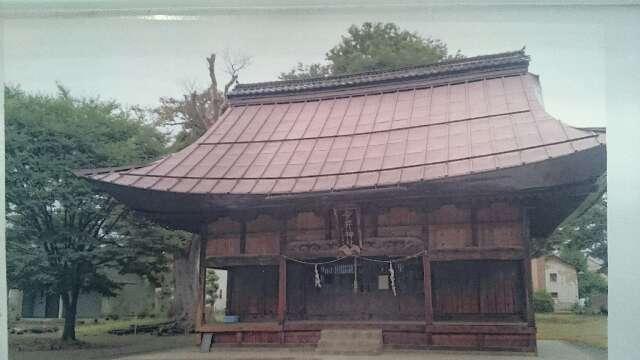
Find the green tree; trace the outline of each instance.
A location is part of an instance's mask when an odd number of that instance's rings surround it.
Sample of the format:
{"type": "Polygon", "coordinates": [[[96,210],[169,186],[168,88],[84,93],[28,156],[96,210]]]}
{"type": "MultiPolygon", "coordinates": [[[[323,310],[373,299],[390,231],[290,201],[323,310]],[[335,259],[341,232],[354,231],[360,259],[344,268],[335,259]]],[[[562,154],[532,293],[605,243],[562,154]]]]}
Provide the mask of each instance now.
{"type": "Polygon", "coordinates": [[[602,274],[590,271],[586,271],[578,274],[578,283],[579,297],[588,299],[590,301],[591,297],[596,294],[606,294],[608,291],[608,286],[607,282],[605,278],[603,278],[602,274]]]}
{"type": "MultiPolygon", "coordinates": [[[[608,268],[607,217],[607,200],[606,193],[599,196],[593,204],[580,215],[571,218],[556,229],[547,241],[547,247],[553,249],[563,251],[569,258],[569,262],[573,261],[569,256],[575,257],[576,251],[581,252],[583,257],[585,254],[593,257],[599,260],[603,263],[600,272],[606,273],[608,268]]],[[[586,267],[586,257],[584,261],[586,267]]]]}
{"type": "Polygon", "coordinates": [[[208,315],[209,320],[213,318],[215,311],[215,303],[219,296],[219,286],[218,282],[219,278],[217,274],[214,269],[206,269],[205,290],[205,305],[210,309],[210,313],[208,315]]]}
{"type": "Polygon", "coordinates": [[[342,37],[341,42],[326,53],[326,64],[317,63],[306,65],[300,63],[290,71],[280,75],[280,79],[285,80],[304,79],[314,77],[322,77],[332,75],[338,75],[384,69],[388,69],[431,64],[444,60],[463,57],[458,50],[453,56],[449,54],[446,44],[440,40],[423,37],[416,33],[400,29],[395,23],[377,23],[365,22],[359,27],[353,24],[347,31],[347,35],[342,37]]]}
{"type": "Polygon", "coordinates": [[[164,152],[167,139],[152,126],[114,102],[72,98],[67,90],[61,87],[57,96],[27,94],[15,86],[5,88],[6,163],[6,190],[8,233],[8,278],[10,286],[22,289],[41,289],[61,297],[65,314],[63,340],[75,340],[75,327],[78,298],[81,292],[95,291],[105,295],[111,295],[121,286],[107,277],[105,271],[111,269],[148,275],[153,281],[154,275],[166,269],[168,250],[184,241],[180,234],[166,230],[134,217],[126,208],[107,195],[96,191],[89,182],[75,176],[71,170],[148,162],[164,152]]]}

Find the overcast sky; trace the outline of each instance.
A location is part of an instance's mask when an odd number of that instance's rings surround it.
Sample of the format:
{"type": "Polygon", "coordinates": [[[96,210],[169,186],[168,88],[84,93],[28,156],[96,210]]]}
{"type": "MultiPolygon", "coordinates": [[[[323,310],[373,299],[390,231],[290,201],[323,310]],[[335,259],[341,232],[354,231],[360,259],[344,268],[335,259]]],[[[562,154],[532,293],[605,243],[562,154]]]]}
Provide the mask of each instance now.
{"type": "MultiPolygon", "coordinates": [[[[615,7],[483,7],[374,6],[380,2],[367,1],[369,7],[337,7],[321,9],[313,7],[265,9],[248,6],[265,1],[245,0],[248,8],[199,11],[166,11],[146,13],[27,17],[4,20],[4,60],[5,80],[32,91],[53,92],[57,81],[70,88],[73,94],[111,99],[130,105],[155,106],[160,96],[178,96],[189,86],[207,87],[206,56],[212,52],[221,52],[228,48],[233,53],[251,55],[253,64],[240,75],[240,82],[270,81],[296,64],[322,61],[327,50],[336,44],[349,25],[366,21],[396,22],[402,27],[446,42],[452,52],[459,49],[468,56],[521,49],[524,44],[532,58],[530,71],[540,75],[544,100],[549,112],[567,123],[577,126],[606,126],[606,97],[627,92],[633,83],[618,82],[615,87],[607,87],[607,78],[625,70],[610,67],[611,58],[637,55],[639,48],[626,46],[620,35],[633,37],[639,8],[615,7]]],[[[308,0],[305,4],[319,2],[308,0]]]]}

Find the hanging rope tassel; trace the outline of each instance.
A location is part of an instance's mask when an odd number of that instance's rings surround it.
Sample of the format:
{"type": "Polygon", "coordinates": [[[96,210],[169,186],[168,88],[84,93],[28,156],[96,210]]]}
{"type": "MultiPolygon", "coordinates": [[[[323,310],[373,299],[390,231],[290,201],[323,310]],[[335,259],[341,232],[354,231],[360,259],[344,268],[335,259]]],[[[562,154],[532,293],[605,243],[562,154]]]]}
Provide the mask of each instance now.
{"type": "Polygon", "coordinates": [[[395,272],[393,266],[393,264],[390,260],[389,262],[389,275],[392,289],[394,296],[397,296],[395,278],[395,272]]]}
{"type": "Polygon", "coordinates": [[[314,283],[316,288],[321,288],[322,286],[322,285],[318,270],[318,264],[315,264],[314,267],[315,272],[314,277],[314,283]]]}

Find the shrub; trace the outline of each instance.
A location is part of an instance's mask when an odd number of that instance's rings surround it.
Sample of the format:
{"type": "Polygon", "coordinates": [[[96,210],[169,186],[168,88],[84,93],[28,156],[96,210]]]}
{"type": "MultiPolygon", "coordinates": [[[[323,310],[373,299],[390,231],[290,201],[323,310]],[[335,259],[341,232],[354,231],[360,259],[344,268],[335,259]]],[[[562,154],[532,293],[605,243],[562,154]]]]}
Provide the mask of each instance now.
{"type": "Polygon", "coordinates": [[[576,303],[571,306],[570,311],[575,314],[582,315],[582,314],[586,314],[588,309],[584,306],[582,306],[578,303],[576,303]]]}
{"type": "Polygon", "coordinates": [[[554,302],[552,296],[547,292],[543,290],[535,292],[533,297],[534,303],[534,308],[535,312],[549,313],[554,311],[554,302]]]}

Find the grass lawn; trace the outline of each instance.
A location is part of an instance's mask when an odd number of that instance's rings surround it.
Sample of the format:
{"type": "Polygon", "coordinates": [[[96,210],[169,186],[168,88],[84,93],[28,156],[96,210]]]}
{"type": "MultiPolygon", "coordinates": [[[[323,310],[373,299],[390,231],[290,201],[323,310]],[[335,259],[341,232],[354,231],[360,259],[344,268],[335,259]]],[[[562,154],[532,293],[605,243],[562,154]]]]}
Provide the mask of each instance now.
{"type": "Polygon", "coordinates": [[[107,334],[109,330],[128,328],[131,324],[145,325],[161,323],[167,321],[166,319],[148,318],[135,320],[133,319],[102,321],[98,323],[93,323],[89,322],[83,325],[79,325],[76,329],[76,336],[87,336],[103,334],[107,334]]]}
{"type": "Polygon", "coordinates": [[[540,314],[536,314],[537,338],[540,340],[563,340],[577,344],[586,345],[602,349],[607,349],[607,316],[597,315],[556,314],[540,314]]]}
{"type": "MultiPolygon", "coordinates": [[[[76,331],[78,342],[69,344],[60,341],[61,333],[28,334],[16,335],[11,333],[9,338],[10,352],[10,360],[52,360],[111,359],[123,356],[154,351],[159,351],[188,346],[195,346],[195,335],[191,334],[187,336],[158,336],[147,334],[117,336],[108,334],[110,329],[125,328],[136,322],[133,320],[120,320],[116,321],[102,321],[98,323],[89,323],[77,326],[76,331]]],[[[163,319],[140,319],[137,323],[141,325],[163,322],[163,319]]]]}

